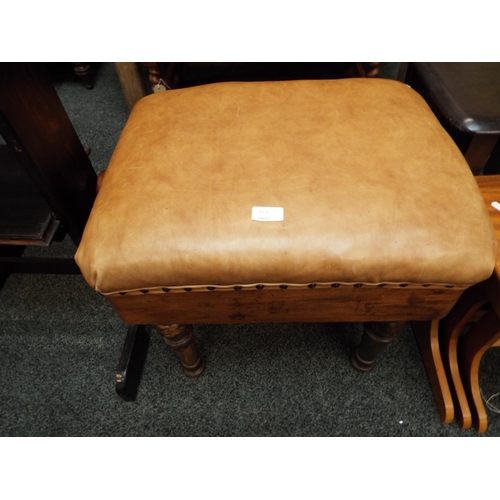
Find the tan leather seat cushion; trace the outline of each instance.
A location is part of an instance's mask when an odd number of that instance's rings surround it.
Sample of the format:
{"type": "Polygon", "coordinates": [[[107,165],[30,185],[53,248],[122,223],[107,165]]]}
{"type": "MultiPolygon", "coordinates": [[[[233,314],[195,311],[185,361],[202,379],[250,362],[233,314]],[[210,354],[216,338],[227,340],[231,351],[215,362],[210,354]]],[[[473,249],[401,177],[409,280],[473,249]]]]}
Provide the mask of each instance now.
{"type": "Polygon", "coordinates": [[[369,283],[452,284],[465,287],[488,278],[494,267],[497,250],[495,235],[477,185],[462,155],[421,97],[405,85],[391,80],[351,79],[328,81],[222,83],[165,92],[145,97],[134,107],[110,163],[75,259],[90,285],[104,294],[162,287],[248,284],[369,283]],[[284,222],[251,221],[252,206],[284,207],[284,222]]]}

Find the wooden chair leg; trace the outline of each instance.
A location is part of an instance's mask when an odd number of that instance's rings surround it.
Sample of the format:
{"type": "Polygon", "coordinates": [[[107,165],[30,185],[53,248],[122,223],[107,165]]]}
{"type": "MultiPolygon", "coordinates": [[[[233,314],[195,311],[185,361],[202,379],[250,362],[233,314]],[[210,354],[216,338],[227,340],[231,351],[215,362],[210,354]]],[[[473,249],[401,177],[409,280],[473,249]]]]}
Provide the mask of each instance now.
{"type": "Polygon", "coordinates": [[[73,68],[75,75],[79,77],[82,82],[87,89],[93,89],[93,77],[91,68],[88,63],[83,63],[73,62],[73,68]]]}
{"type": "Polygon", "coordinates": [[[445,371],[447,376],[455,409],[455,417],[460,428],[467,429],[471,427],[472,423],[472,417],[471,412],[460,373],[457,348],[460,334],[467,323],[471,320],[474,315],[486,302],[486,300],[481,292],[474,287],[466,290],[458,302],[450,312],[447,317],[440,321],[440,325],[439,338],[441,354],[445,371]]]}
{"type": "Polygon", "coordinates": [[[148,69],[148,79],[152,89],[157,85],[160,83],[161,73],[158,62],[152,63],[147,63],[143,62],[142,64],[148,69]]]}
{"type": "Polygon", "coordinates": [[[351,363],[357,371],[367,372],[372,370],[378,357],[382,351],[386,348],[388,344],[396,340],[407,322],[401,321],[394,322],[372,322],[364,324],[364,330],[361,342],[357,349],[353,353],[351,357],[351,363]]]}
{"type": "Polygon", "coordinates": [[[147,95],[146,89],[143,83],[138,64],[140,63],[130,62],[115,62],[114,65],[125,97],[130,109],[143,97],[147,95]]]}
{"type": "Polygon", "coordinates": [[[475,324],[459,342],[458,349],[460,372],[471,410],[473,424],[478,433],[486,432],[488,424],[486,410],[483,403],[480,391],[479,382],[479,368],[482,357],[487,350],[500,339],[500,320],[495,310],[491,309],[484,315],[482,319],[475,324]]]}
{"type": "Polygon", "coordinates": [[[412,322],[412,327],[417,344],[419,348],[423,363],[427,373],[437,409],[442,423],[447,424],[454,420],[454,405],[440,352],[439,339],[439,319],[431,322],[412,322]]]}
{"type": "Polygon", "coordinates": [[[196,377],[202,374],[204,367],[204,363],[196,351],[193,339],[193,325],[184,325],[175,324],[171,325],[155,325],[162,336],[165,343],[172,348],[180,360],[185,375],[192,377],[196,377]]]}

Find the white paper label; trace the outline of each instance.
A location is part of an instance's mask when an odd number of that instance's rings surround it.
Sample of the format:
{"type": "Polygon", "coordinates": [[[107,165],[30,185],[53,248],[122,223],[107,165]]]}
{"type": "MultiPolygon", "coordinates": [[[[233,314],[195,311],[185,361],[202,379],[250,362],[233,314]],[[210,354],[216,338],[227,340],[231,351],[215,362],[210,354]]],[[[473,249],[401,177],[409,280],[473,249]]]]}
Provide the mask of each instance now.
{"type": "Polygon", "coordinates": [[[500,203],[499,203],[495,201],[490,204],[496,209],[500,211],[500,203]]]}
{"type": "Polygon", "coordinates": [[[284,221],[284,209],[281,207],[265,207],[253,206],[252,211],[251,219],[255,221],[263,221],[267,222],[278,221],[284,221]]]}

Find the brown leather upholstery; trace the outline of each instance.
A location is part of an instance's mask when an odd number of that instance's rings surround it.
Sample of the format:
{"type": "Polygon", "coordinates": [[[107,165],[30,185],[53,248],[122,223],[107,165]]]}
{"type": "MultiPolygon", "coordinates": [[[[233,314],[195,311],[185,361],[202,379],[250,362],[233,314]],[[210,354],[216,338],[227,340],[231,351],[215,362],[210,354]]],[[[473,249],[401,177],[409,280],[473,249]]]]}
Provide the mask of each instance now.
{"type": "Polygon", "coordinates": [[[230,83],[222,83],[165,92],[145,97],[136,104],[117,146],[75,257],[87,282],[101,294],[136,293],[147,291],[248,287],[258,284],[295,287],[352,283],[420,286],[425,285],[466,287],[490,277],[495,264],[497,241],[481,196],[467,163],[420,96],[405,85],[391,80],[348,80],[230,83]],[[284,207],[284,222],[251,221],[252,206],[284,207]]]}

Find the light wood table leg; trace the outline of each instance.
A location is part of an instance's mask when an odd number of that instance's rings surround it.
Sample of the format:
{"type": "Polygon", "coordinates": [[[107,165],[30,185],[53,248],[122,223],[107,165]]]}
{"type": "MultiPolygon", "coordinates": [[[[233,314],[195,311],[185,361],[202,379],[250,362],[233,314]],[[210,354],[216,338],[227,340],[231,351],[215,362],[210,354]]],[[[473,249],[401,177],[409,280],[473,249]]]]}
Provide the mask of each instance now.
{"type": "Polygon", "coordinates": [[[138,63],[132,62],[124,62],[120,63],[116,62],[114,65],[126,99],[131,110],[136,102],[147,94],[143,84],[138,66],[138,63]]]}
{"type": "Polygon", "coordinates": [[[444,366],[448,379],[455,408],[455,417],[460,428],[467,429],[471,427],[472,423],[471,411],[462,380],[459,367],[458,354],[458,344],[460,335],[463,329],[466,325],[486,302],[486,300],[482,293],[475,287],[466,290],[455,306],[450,312],[440,323],[439,342],[444,366]]]}
{"type": "Polygon", "coordinates": [[[450,423],[454,418],[454,405],[441,356],[439,342],[439,320],[435,320],[431,322],[412,322],[412,327],[414,334],[429,380],[437,409],[442,423],[450,423]]]}

